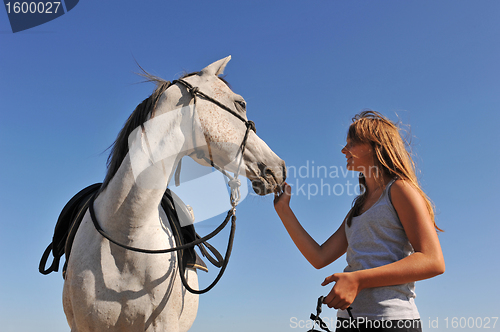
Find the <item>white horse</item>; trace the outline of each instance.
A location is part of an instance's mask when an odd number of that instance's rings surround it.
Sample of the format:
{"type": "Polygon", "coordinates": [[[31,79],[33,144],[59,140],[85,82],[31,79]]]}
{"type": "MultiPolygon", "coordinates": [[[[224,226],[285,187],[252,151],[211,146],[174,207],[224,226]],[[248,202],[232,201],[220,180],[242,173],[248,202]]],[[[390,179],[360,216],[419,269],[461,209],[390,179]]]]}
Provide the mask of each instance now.
{"type": "MultiPolygon", "coordinates": [[[[231,57],[227,57],[211,64],[200,72],[187,76],[181,79],[213,99],[193,96],[184,84],[176,83],[169,86],[159,78],[148,77],[158,85],[156,91],[132,113],[114,144],[106,178],[99,194],[94,203],[95,214],[102,229],[117,241],[125,245],[152,250],[175,246],[168,220],[160,202],[175,168],[182,157],[188,155],[201,164],[207,165],[207,156],[215,164],[234,172],[239,172],[251,180],[255,193],[262,195],[274,192],[285,179],[285,163],[248,127],[244,99],[230,89],[225,81],[219,78],[231,57]],[[240,165],[240,146],[244,140],[246,144],[240,165]]],[[[176,253],[148,254],[130,251],[111,243],[97,232],[87,211],[75,237],[67,267],[63,293],[63,307],[72,332],[103,331],[163,331],[172,332],[187,331],[195,320],[199,296],[186,291],[180,280],[176,253]]],[[[197,289],[198,285],[196,270],[189,268],[185,274],[190,286],[197,289]]]]}

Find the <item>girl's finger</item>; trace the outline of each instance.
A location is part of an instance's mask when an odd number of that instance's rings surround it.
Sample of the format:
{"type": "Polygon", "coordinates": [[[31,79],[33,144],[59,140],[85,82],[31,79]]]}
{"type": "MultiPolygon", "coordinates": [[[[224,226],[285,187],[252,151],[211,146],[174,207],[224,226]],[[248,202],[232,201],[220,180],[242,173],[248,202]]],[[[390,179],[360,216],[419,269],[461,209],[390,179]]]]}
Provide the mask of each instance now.
{"type": "Polygon", "coordinates": [[[328,277],[326,277],[324,281],[323,281],[321,285],[324,286],[329,284],[330,283],[335,281],[335,282],[339,279],[335,274],[333,275],[332,275],[328,277]]]}

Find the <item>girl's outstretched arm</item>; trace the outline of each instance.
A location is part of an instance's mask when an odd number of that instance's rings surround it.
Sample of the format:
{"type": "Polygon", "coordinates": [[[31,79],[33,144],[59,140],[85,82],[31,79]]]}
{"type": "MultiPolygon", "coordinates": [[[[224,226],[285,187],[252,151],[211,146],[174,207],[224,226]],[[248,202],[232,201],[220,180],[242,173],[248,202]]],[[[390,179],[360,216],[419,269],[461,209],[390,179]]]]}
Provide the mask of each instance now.
{"type": "Polygon", "coordinates": [[[303,255],[315,268],[320,269],[334,261],[344,254],[347,248],[347,240],[345,234],[345,220],[335,233],[324,243],[320,245],[312,238],[302,226],[291,209],[289,205],[291,197],[291,187],[286,183],[284,183],[282,192],[275,195],[274,204],[276,210],[286,229],[296,246],[303,255]]]}
{"type": "Polygon", "coordinates": [[[407,283],[430,278],[443,273],[445,269],[444,259],[437,234],[423,198],[413,186],[398,179],[391,188],[391,196],[392,202],[406,233],[408,238],[414,249],[414,253],[396,262],[375,268],[346,273],[337,273],[326,278],[322,285],[324,286],[332,282],[337,282],[324,301],[325,304],[336,309],[346,309],[362,289],[367,288],[387,286],[407,283]]]}

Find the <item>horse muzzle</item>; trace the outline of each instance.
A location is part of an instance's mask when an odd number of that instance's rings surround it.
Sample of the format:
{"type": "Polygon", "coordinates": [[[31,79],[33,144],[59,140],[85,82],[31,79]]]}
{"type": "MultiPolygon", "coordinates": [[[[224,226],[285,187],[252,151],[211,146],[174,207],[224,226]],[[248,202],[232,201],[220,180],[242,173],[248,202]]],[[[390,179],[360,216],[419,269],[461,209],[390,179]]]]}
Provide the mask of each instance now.
{"type": "Polygon", "coordinates": [[[251,168],[252,174],[247,174],[247,176],[251,181],[254,192],[258,195],[262,196],[273,193],[278,192],[286,178],[286,170],[285,161],[280,161],[282,162],[275,166],[268,166],[262,163],[257,163],[257,169],[251,168]]]}

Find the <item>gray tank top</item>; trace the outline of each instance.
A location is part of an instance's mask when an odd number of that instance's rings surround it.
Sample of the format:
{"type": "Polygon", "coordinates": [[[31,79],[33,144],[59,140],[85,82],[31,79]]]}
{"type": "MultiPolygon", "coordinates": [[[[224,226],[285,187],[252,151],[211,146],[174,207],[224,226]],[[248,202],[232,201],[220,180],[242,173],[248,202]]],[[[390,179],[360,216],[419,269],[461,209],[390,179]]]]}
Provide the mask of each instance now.
{"type": "MultiPolygon", "coordinates": [[[[395,180],[392,180],[386,187],[380,198],[373,206],[362,214],[353,218],[350,227],[345,227],[348,244],[346,258],[348,265],[343,272],[350,272],[378,267],[403,259],[414,252],[391,201],[389,194],[390,189],[395,180]]],[[[362,289],[351,305],[352,313],[355,318],[364,317],[371,320],[385,320],[416,319],[420,318],[417,308],[414,302],[415,295],[415,282],[405,284],[382,287],[362,289]]],[[[337,316],[343,318],[349,318],[348,311],[339,309],[337,316]]]]}

